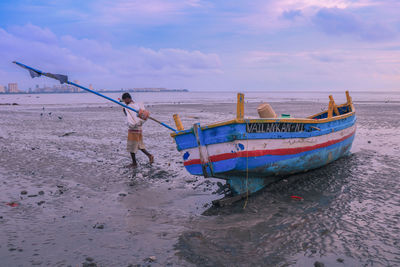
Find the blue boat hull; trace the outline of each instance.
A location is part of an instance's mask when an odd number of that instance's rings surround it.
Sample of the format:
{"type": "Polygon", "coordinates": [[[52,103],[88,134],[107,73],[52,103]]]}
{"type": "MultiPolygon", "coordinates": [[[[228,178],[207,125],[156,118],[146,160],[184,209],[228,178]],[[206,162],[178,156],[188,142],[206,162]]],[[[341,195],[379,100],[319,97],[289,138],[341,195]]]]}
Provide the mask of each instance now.
{"type": "Polygon", "coordinates": [[[229,122],[218,125],[202,127],[197,123],[192,129],[184,131],[174,137],[179,151],[182,153],[185,167],[189,173],[206,177],[214,177],[226,180],[234,195],[249,192],[256,192],[280,177],[321,167],[349,153],[355,136],[356,126],[356,117],[354,113],[350,116],[345,116],[331,120],[327,120],[323,123],[310,120],[301,121],[297,120],[255,120],[240,122],[229,122]]]}
{"type": "Polygon", "coordinates": [[[252,160],[260,161],[260,168],[250,170],[247,178],[246,172],[236,172],[238,171],[224,173],[218,176],[218,178],[225,179],[231,187],[234,194],[242,194],[248,192],[255,192],[274,182],[284,176],[302,172],[322,167],[350,153],[354,136],[353,136],[339,144],[336,144],[326,148],[315,150],[310,153],[300,153],[303,154],[284,159],[277,159],[272,163],[266,163],[270,160],[265,159],[265,164],[262,159],[255,159],[249,158],[250,162],[252,160]]]}

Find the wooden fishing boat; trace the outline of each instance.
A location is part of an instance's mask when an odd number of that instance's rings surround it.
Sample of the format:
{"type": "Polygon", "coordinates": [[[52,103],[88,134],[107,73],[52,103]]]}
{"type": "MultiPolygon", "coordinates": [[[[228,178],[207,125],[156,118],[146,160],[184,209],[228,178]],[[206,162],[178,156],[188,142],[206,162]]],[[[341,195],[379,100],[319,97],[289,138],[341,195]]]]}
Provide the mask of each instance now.
{"type": "MultiPolygon", "coordinates": [[[[175,139],[178,149],[182,154],[185,168],[190,174],[225,179],[232,195],[240,196],[258,191],[280,177],[321,167],[349,153],[354,139],[356,128],[356,119],[355,110],[349,92],[346,91],[347,102],[337,107],[331,95],[328,110],[306,118],[272,118],[244,119],[244,94],[238,94],[237,115],[235,119],[223,122],[202,126],[198,123],[193,125],[192,129],[184,130],[178,115],[173,115],[178,130],[152,117],[147,118],[174,132],[170,135],[175,139]]],[[[31,78],[43,76],[58,80],[61,84],[65,83],[79,88],[104,98],[136,113],[141,112],[118,101],[93,90],[69,81],[66,75],[48,73],[14,61],[15,64],[29,71],[31,78]]]]}
{"type": "Polygon", "coordinates": [[[171,134],[175,141],[178,149],[182,155],[185,168],[191,174],[224,179],[232,194],[239,195],[254,193],[280,177],[321,167],[349,153],[355,136],[356,128],[356,119],[355,110],[349,93],[346,91],[347,102],[337,107],[331,95],[328,109],[322,112],[306,118],[276,118],[244,119],[244,94],[238,94],[237,115],[235,119],[203,126],[196,122],[191,129],[184,130],[178,115],[173,115],[178,131],[171,134]]]}

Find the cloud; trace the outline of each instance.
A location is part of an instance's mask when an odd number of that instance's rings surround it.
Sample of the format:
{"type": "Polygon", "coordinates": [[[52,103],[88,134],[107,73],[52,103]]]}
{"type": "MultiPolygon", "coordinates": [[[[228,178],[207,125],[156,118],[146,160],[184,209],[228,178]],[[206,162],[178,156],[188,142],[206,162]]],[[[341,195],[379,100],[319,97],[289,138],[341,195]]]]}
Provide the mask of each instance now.
{"type": "Polygon", "coordinates": [[[397,75],[397,80],[400,79],[400,68],[397,67],[400,65],[400,49],[398,48],[389,46],[388,49],[383,48],[379,49],[323,49],[318,51],[310,50],[291,52],[252,51],[245,53],[243,57],[242,61],[246,67],[255,68],[270,68],[279,65],[303,66],[299,68],[313,68],[316,70],[328,72],[337,75],[340,73],[346,73],[345,76],[363,73],[368,76],[372,73],[377,74],[377,73],[386,75],[390,73],[397,75]],[[350,68],[353,71],[347,72],[350,68]]]}
{"type": "MultiPolygon", "coordinates": [[[[233,21],[242,26],[246,26],[257,33],[261,31],[270,32],[276,32],[285,29],[296,27],[312,27],[311,21],[316,17],[323,15],[324,10],[339,10],[345,12],[342,16],[346,19],[350,18],[344,14],[351,14],[356,13],[360,10],[370,9],[383,6],[382,1],[370,0],[289,0],[271,1],[259,0],[255,0],[250,2],[245,2],[238,4],[237,13],[232,16],[233,21]]],[[[382,21],[378,16],[375,19],[382,21]]]]}
{"type": "Polygon", "coordinates": [[[199,0],[146,0],[147,1],[139,0],[104,0],[98,1],[93,6],[96,13],[96,19],[106,24],[115,24],[119,23],[136,24],[155,25],[175,21],[179,18],[185,15],[185,11],[194,8],[198,8],[202,7],[202,2],[199,0]]]}
{"type": "Polygon", "coordinates": [[[107,42],[102,42],[90,39],[80,39],[67,35],[58,37],[48,29],[44,29],[33,25],[29,24],[19,27],[11,27],[9,31],[0,28],[0,57],[2,61],[0,69],[10,69],[9,63],[14,60],[20,61],[29,65],[36,66],[46,71],[69,74],[75,77],[85,77],[88,81],[113,88],[117,88],[129,86],[144,86],[158,81],[162,83],[169,80],[175,87],[181,81],[188,77],[193,77],[206,74],[217,75],[221,73],[221,62],[218,55],[172,48],[164,48],[157,50],[142,47],[130,46],[117,49],[107,42]],[[174,85],[171,81],[175,81],[174,85]]]}
{"type": "Polygon", "coordinates": [[[342,9],[363,7],[376,5],[380,2],[371,0],[322,0],[324,1],[318,0],[281,0],[278,5],[281,7],[295,7],[300,9],[313,8],[338,8],[342,9]]]}
{"type": "Polygon", "coordinates": [[[259,65],[257,66],[269,64],[281,63],[287,60],[290,55],[289,53],[281,52],[258,51],[251,51],[247,53],[246,54],[243,61],[249,65],[259,65]]]}
{"type": "Polygon", "coordinates": [[[287,10],[289,11],[284,11],[282,14],[282,16],[284,19],[293,20],[297,18],[297,17],[301,17],[302,15],[302,14],[301,10],[287,10]]]}
{"type": "Polygon", "coordinates": [[[365,40],[374,41],[386,40],[390,39],[395,38],[398,33],[387,26],[376,22],[371,22],[364,20],[360,17],[346,10],[335,8],[324,8],[319,10],[316,15],[312,19],[313,23],[324,32],[331,35],[352,35],[365,40]]]}
{"type": "Polygon", "coordinates": [[[251,51],[246,54],[243,60],[247,66],[251,66],[254,68],[268,68],[275,67],[281,65],[289,65],[296,64],[299,62],[303,62],[312,65],[323,63],[337,63],[347,61],[351,58],[351,54],[347,51],[341,50],[325,50],[320,51],[310,51],[288,52],[280,52],[258,51],[251,51]]]}
{"type": "Polygon", "coordinates": [[[314,24],[318,26],[324,31],[329,34],[338,34],[351,33],[355,33],[360,31],[362,27],[361,23],[352,13],[336,8],[324,8],[317,13],[313,19],[314,24]]]}
{"type": "Polygon", "coordinates": [[[17,26],[15,25],[11,27],[11,30],[13,34],[17,37],[23,38],[24,40],[29,41],[37,41],[45,43],[53,43],[57,42],[57,37],[50,29],[46,28],[41,28],[30,23],[29,23],[24,26],[17,26]]]}
{"type": "Polygon", "coordinates": [[[296,51],[264,51],[260,50],[247,52],[242,55],[242,60],[241,64],[249,80],[262,86],[274,90],[278,89],[307,90],[379,90],[398,90],[400,79],[400,50],[390,50],[366,48],[351,49],[347,48],[339,49],[328,49],[296,51]]]}

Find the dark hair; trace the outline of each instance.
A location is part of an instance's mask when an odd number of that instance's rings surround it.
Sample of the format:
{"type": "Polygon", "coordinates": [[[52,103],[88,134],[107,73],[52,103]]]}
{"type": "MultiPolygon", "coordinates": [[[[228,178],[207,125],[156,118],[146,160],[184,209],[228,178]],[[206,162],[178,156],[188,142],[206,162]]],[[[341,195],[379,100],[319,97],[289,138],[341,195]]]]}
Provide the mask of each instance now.
{"type": "Polygon", "coordinates": [[[132,99],[131,95],[130,94],[126,92],[127,93],[123,93],[122,98],[123,100],[128,99],[132,99]]]}

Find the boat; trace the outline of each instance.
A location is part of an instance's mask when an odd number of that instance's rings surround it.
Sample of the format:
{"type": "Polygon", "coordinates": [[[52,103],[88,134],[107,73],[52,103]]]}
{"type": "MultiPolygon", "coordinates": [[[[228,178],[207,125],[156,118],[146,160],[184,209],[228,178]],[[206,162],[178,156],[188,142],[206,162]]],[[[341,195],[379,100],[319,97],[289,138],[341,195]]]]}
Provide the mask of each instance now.
{"type": "Polygon", "coordinates": [[[295,118],[284,116],[277,118],[244,118],[244,95],[239,92],[238,97],[236,118],[221,122],[205,125],[195,124],[189,129],[184,129],[178,114],[173,114],[177,131],[171,134],[175,141],[178,150],[182,154],[184,168],[192,175],[217,178],[226,180],[226,186],[231,196],[247,195],[258,191],[275,181],[289,175],[322,167],[350,153],[356,130],[356,116],[351,97],[346,90],[346,103],[337,106],[331,95],[328,108],[324,111],[306,118],[295,118]]]}

